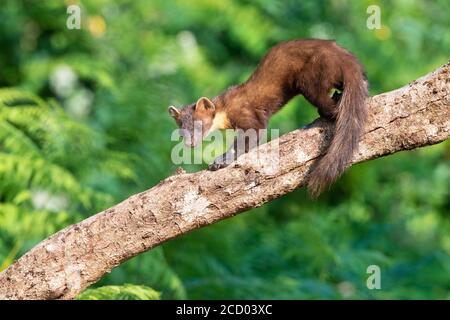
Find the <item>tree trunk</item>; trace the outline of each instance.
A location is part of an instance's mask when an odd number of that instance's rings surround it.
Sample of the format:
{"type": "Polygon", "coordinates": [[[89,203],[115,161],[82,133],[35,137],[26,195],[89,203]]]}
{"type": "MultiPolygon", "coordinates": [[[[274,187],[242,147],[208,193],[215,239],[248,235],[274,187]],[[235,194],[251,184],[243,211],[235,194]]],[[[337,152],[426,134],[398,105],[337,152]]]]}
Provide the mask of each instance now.
{"type": "MultiPolygon", "coordinates": [[[[0,274],[0,299],[71,299],[112,269],[125,261],[166,241],[192,230],[209,225],[247,210],[260,206],[305,184],[310,167],[328,142],[333,130],[333,124],[318,119],[307,128],[291,132],[242,156],[229,167],[215,172],[203,171],[191,174],[182,173],[165,179],[157,185],[81,222],[66,228],[41,242],[0,274]],[[275,167],[269,150],[277,141],[279,145],[280,163],[275,167]]],[[[352,164],[391,154],[396,152],[439,143],[450,137],[450,62],[446,65],[400,89],[368,98],[369,118],[364,135],[360,142],[359,153],[354,156],[352,164]]]]}

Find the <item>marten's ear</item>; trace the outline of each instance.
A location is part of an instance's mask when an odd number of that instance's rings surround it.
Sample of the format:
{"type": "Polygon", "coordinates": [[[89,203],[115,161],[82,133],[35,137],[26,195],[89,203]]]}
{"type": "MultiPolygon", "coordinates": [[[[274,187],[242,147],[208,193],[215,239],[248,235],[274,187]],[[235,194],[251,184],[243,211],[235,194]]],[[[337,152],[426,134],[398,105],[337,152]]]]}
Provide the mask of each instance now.
{"type": "Polygon", "coordinates": [[[180,112],[177,108],[173,106],[169,106],[168,109],[169,114],[174,118],[177,119],[179,117],[180,113],[180,112]]]}
{"type": "Polygon", "coordinates": [[[199,111],[204,110],[209,110],[213,111],[215,110],[215,106],[213,102],[209,99],[205,97],[202,97],[197,101],[195,109],[199,111]]]}

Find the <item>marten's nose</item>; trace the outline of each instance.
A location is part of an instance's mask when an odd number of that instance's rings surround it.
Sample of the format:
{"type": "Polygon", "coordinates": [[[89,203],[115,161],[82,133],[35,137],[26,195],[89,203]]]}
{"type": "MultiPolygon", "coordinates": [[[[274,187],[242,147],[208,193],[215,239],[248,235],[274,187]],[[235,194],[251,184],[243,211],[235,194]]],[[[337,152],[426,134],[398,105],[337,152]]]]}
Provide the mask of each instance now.
{"type": "Polygon", "coordinates": [[[197,144],[194,139],[188,138],[185,137],[184,141],[186,146],[189,147],[195,147],[197,144]]]}

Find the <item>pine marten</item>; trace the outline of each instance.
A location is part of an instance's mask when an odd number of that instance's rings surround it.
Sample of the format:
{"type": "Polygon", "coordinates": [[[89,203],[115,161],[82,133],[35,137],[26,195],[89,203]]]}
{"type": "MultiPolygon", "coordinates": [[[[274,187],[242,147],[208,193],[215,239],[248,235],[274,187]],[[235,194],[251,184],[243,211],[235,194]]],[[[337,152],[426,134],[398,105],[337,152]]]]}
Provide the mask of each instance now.
{"type": "MultiPolygon", "coordinates": [[[[316,197],[338,178],[348,166],[351,159],[357,148],[367,116],[365,99],[368,95],[368,84],[364,68],[352,54],[331,40],[308,39],[283,42],[271,48],[260,62],[257,68],[245,83],[229,88],[219,95],[211,99],[203,97],[193,104],[187,105],[180,109],[170,106],[168,111],[182,130],[185,143],[189,146],[195,146],[214,129],[224,129],[258,130],[266,128],[270,117],[279,110],[294,96],[301,94],[312,104],[317,107],[321,117],[335,121],[335,132],[325,155],[316,164],[310,173],[307,186],[311,196],[316,197]]],[[[237,150],[236,142],[228,152],[219,157],[209,166],[209,170],[216,170],[226,166],[247,150],[237,150]]]]}

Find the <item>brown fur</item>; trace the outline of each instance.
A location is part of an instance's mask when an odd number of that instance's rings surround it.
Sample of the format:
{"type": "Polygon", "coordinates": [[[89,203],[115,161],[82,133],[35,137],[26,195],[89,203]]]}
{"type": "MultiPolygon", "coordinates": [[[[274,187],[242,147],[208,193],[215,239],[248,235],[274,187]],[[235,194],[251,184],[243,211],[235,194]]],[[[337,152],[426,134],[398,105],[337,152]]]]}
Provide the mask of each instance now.
{"type": "Polygon", "coordinates": [[[202,98],[195,104],[187,106],[173,114],[180,127],[193,128],[192,121],[201,121],[205,127],[202,134],[208,134],[217,113],[226,114],[226,121],[221,121],[223,128],[230,127],[237,129],[266,129],[270,117],[284,106],[293,97],[301,93],[312,104],[317,107],[320,116],[336,121],[335,133],[325,156],[320,159],[310,175],[308,186],[311,195],[317,196],[343,173],[357,148],[359,139],[366,120],[366,111],[365,100],[367,96],[368,86],[363,67],[352,54],[332,41],[312,39],[308,40],[295,40],[281,43],[272,48],[261,61],[255,71],[245,83],[232,87],[213,99],[202,98]],[[342,94],[330,96],[330,92],[335,88],[342,90],[342,94]]]}

